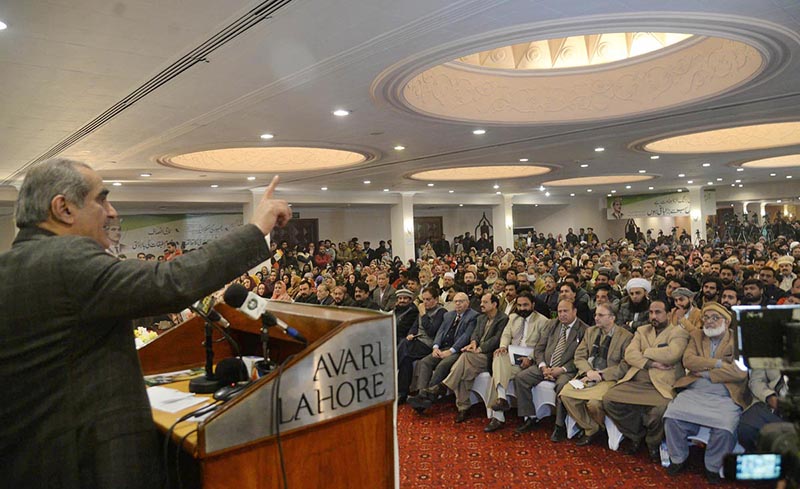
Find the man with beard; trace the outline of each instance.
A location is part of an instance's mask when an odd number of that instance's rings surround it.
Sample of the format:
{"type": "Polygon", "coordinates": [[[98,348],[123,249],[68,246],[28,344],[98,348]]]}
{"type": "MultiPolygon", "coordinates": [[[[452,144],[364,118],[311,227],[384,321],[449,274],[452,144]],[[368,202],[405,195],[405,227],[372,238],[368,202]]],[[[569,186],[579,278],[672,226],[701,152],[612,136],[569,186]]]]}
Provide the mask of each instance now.
{"type": "Polygon", "coordinates": [[[332,305],[342,307],[355,307],[355,303],[352,298],[348,295],[346,287],[341,285],[335,287],[332,296],[334,301],[332,305]]]}
{"type": "Polygon", "coordinates": [[[417,321],[409,329],[405,338],[399,342],[397,355],[398,375],[398,403],[404,403],[408,394],[413,372],[413,362],[422,359],[431,353],[433,342],[443,321],[446,312],[439,302],[437,287],[427,287],[421,294],[423,307],[425,312],[417,317],[417,321]]]}
{"type": "Polygon", "coordinates": [[[649,323],[649,314],[650,302],[647,296],[651,290],[651,286],[650,282],[642,278],[631,278],[626,285],[626,290],[628,294],[621,302],[617,321],[631,332],[635,331],[638,327],[649,323]]]}
{"type": "Polygon", "coordinates": [[[311,283],[308,279],[304,279],[298,286],[298,292],[293,301],[297,303],[314,304],[318,303],[316,294],[312,293],[312,287],[311,283]]]}
{"type": "Polygon", "coordinates": [[[760,280],[753,278],[746,280],[743,284],[743,292],[742,305],[752,305],[765,306],[769,304],[768,298],[763,294],[764,288],[763,284],[760,280]]]}
{"type": "Polygon", "coordinates": [[[532,351],[544,330],[548,327],[549,321],[546,317],[534,311],[533,298],[529,291],[522,291],[517,299],[517,308],[509,317],[508,323],[502,332],[498,349],[494,352],[492,362],[492,387],[487,402],[489,409],[491,420],[484,430],[486,432],[492,432],[500,429],[505,421],[504,413],[511,408],[507,398],[506,392],[510,382],[521,369],[519,364],[511,364],[508,351],[509,346],[528,348],[532,351]]]}
{"type": "Polygon", "coordinates": [[[446,378],[464,347],[468,344],[475,326],[478,314],[469,307],[469,300],[466,294],[462,292],[457,292],[454,297],[453,302],[455,307],[453,311],[447,312],[433,342],[432,352],[417,363],[417,396],[409,397],[408,402],[420,414],[429,407],[438,396],[444,394],[445,389],[441,382],[446,378]]]}
{"type": "Polygon", "coordinates": [[[445,272],[442,277],[441,281],[440,290],[441,291],[440,302],[443,303],[447,302],[448,290],[452,288],[455,284],[455,272],[445,272]]]}
{"type": "Polygon", "coordinates": [[[651,282],[651,297],[653,297],[665,288],[666,279],[656,273],[655,263],[652,260],[648,260],[643,263],[642,272],[643,270],[643,278],[651,282]]]}
{"type": "MultiPolygon", "coordinates": [[[[723,288],[720,299],[720,303],[730,311],[732,311],[732,307],[735,305],[739,305],[740,303],[738,296],[738,290],[733,286],[727,286],[723,288]]],[[[732,321],[735,322],[735,316],[732,316],[732,321]]]]}
{"type": "Polygon", "coordinates": [[[499,345],[501,335],[509,319],[504,313],[498,310],[499,299],[491,293],[486,293],[481,298],[480,306],[482,313],[477,317],[476,324],[470,339],[470,343],[461,349],[461,354],[442,383],[455,393],[457,412],[456,423],[460,423],[466,420],[469,407],[471,406],[470,393],[475,378],[480,374],[487,371],[494,352],[499,345]]]}
{"type": "Polygon", "coordinates": [[[789,291],[792,287],[792,283],[797,276],[792,270],[795,260],[793,256],[782,256],[776,261],[780,271],[778,287],[784,291],[789,291]]]}
{"type": "Polygon", "coordinates": [[[476,281],[473,285],[473,294],[470,300],[470,307],[477,312],[480,313],[482,312],[482,308],[481,304],[483,299],[482,298],[487,288],[486,282],[482,281],[476,281]]]}
{"type": "Polygon", "coordinates": [[[417,322],[419,314],[419,309],[413,304],[414,293],[407,289],[400,289],[396,291],[397,300],[394,312],[396,328],[397,338],[398,343],[407,336],[410,329],[417,322]]]}
{"type": "MultiPolygon", "coordinates": [[[[556,397],[577,371],[574,361],[574,353],[588,326],[578,318],[574,301],[561,300],[558,305],[558,320],[553,322],[541,335],[535,347],[533,354],[523,360],[521,365],[522,371],[515,376],[515,390],[517,394],[518,415],[526,421],[516,429],[518,433],[530,432],[538,423],[532,398],[532,388],[546,380],[554,382],[556,397]]],[[[567,414],[558,399],[556,405],[556,426],[550,440],[557,442],[566,439],[565,419],[567,414]]]]}
{"type": "Polygon", "coordinates": [[[696,299],[696,304],[701,310],[706,302],[718,302],[718,297],[721,287],[719,280],[715,277],[708,277],[703,279],[701,293],[696,299]]]}
{"type": "Polygon", "coordinates": [[[728,286],[735,285],[736,272],[733,266],[725,264],[721,267],[719,276],[720,282],[722,287],[728,286]]]}
{"type": "Polygon", "coordinates": [[[644,439],[652,461],[660,461],[659,447],[664,435],[663,414],[674,395],[673,384],[685,374],[681,360],[689,340],[689,334],[680,327],[669,323],[665,305],[662,301],[653,301],[650,305],[649,314],[650,324],[639,327],[635,332],[633,340],[625,352],[625,362],[631,367],[621,380],[606,393],[603,400],[603,406],[606,413],[630,442],[624,453],[633,454],[638,452],[644,439]]]}
{"type": "Polygon", "coordinates": [[[775,270],[769,267],[764,267],[760,269],[758,277],[763,284],[762,293],[766,298],[768,304],[773,305],[777,303],[777,301],[785,295],[784,291],[776,285],[775,270]]]}
{"type": "Polygon", "coordinates": [[[625,329],[615,325],[615,312],[609,304],[598,304],[595,315],[597,325],[589,327],[575,354],[575,364],[578,371],[577,379],[584,384],[585,388],[578,390],[568,383],[560,393],[561,401],[568,412],[585,433],[575,443],[580,446],[589,445],[602,434],[605,414],[602,409],[602,399],[605,394],[627,371],[628,366],[623,360],[625,351],[634,336],[625,329]]]}
{"type": "Polygon", "coordinates": [[[694,306],[692,300],[695,294],[687,288],[683,287],[679,287],[672,291],[672,296],[675,306],[670,313],[670,323],[678,325],[682,327],[689,332],[702,328],[701,311],[694,306]]]}
{"type": "Polygon", "coordinates": [[[550,274],[545,274],[543,277],[545,288],[544,292],[536,297],[546,305],[550,311],[556,311],[559,298],[559,293],[556,289],[556,279],[550,274]]]}
{"type": "Polygon", "coordinates": [[[677,389],[684,388],[669,405],[664,415],[664,427],[671,464],[666,472],[673,477],[685,469],[689,453],[689,437],[697,434],[700,428],[705,427],[711,430],[704,457],[707,482],[714,484],[721,482],[719,474],[724,456],[732,452],[737,443],[736,430],[743,410],[749,406],[752,398],[747,386],[748,373],[734,364],[734,337],[729,329],[731,313],[719,303],[709,302],[702,309],[702,328],[691,332],[689,343],[683,356],[683,364],[690,374],[677,380],[673,386],[677,389]]]}

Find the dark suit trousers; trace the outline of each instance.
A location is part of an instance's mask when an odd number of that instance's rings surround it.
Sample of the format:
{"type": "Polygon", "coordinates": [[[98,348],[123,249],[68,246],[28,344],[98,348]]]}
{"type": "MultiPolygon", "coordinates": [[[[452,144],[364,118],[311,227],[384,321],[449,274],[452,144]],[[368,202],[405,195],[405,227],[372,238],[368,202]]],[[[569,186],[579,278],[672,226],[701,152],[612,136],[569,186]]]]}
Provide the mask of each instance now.
{"type": "Polygon", "coordinates": [[[430,355],[432,348],[421,341],[415,340],[409,341],[405,338],[400,341],[397,353],[398,375],[397,379],[398,391],[398,396],[403,396],[408,395],[413,373],[413,362],[430,355]]]}
{"type": "Polygon", "coordinates": [[[425,357],[417,363],[417,377],[416,390],[420,390],[427,387],[432,387],[441,383],[448,375],[453,365],[461,354],[455,353],[444,359],[434,358],[431,354],[425,357]]]}
{"type": "Polygon", "coordinates": [[[649,449],[657,449],[664,438],[664,423],[663,416],[669,403],[669,399],[664,399],[664,403],[658,406],[640,405],[604,400],[603,407],[607,415],[615,424],[625,437],[635,442],[639,442],[644,438],[649,449]]]}
{"type": "MultiPolygon", "coordinates": [[[[534,365],[527,369],[523,370],[514,376],[515,391],[517,398],[517,407],[519,416],[535,416],[535,408],[533,404],[531,389],[545,379],[538,366],[534,365]]],[[[556,424],[560,426],[565,426],[566,412],[558,396],[558,395],[563,388],[573,376],[569,374],[563,374],[556,378],[555,384],[556,402],[556,424]]]]}

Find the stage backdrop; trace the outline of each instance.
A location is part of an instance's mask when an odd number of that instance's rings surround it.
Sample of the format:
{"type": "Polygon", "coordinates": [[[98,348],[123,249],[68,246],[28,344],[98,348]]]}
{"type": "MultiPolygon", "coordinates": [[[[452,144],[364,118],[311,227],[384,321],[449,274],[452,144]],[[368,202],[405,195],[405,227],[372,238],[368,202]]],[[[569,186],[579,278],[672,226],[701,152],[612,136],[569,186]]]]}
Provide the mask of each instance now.
{"type": "Polygon", "coordinates": [[[121,235],[119,252],[130,258],[135,258],[138,253],[152,254],[156,256],[163,255],[169,241],[174,241],[181,249],[193,249],[201,247],[205,243],[215,239],[242,225],[243,221],[242,213],[237,214],[209,214],[201,215],[183,214],[161,215],[136,215],[122,216],[121,225],[121,235]]]}
{"type": "Polygon", "coordinates": [[[690,198],[688,192],[678,193],[671,193],[607,197],[607,219],[612,220],[626,220],[630,218],[666,217],[690,216],[690,198]]]}

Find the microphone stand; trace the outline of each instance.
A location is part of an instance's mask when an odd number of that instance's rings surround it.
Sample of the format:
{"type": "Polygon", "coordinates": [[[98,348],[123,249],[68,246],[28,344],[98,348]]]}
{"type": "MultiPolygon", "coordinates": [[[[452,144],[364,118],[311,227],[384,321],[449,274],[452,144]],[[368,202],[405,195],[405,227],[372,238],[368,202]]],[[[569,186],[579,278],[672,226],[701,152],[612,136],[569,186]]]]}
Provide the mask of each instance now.
{"type": "Polygon", "coordinates": [[[266,314],[262,316],[261,338],[262,344],[262,351],[264,359],[255,363],[255,367],[259,378],[265,376],[275,369],[276,365],[270,358],[269,353],[269,337],[268,328],[272,326],[276,326],[277,322],[272,314],[266,314]]]}
{"type": "Polygon", "coordinates": [[[205,320],[205,338],[204,342],[206,353],[205,375],[191,379],[189,383],[189,391],[193,393],[201,393],[205,394],[214,392],[220,387],[219,382],[216,378],[213,371],[213,363],[214,357],[212,337],[213,326],[211,321],[205,314],[201,314],[193,307],[190,308],[205,320]]]}

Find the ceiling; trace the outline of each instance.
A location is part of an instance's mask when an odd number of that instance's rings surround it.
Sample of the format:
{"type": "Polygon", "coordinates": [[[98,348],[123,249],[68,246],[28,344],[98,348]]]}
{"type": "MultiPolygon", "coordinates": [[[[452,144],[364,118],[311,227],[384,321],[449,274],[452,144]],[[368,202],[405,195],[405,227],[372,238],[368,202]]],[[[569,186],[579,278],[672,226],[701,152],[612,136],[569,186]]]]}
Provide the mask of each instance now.
{"type": "MultiPolygon", "coordinates": [[[[159,192],[244,193],[267,184],[272,172],[191,170],[172,164],[178,155],[229,148],[306,147],[351,151],[363,155],[354,166],[295,171],[289,162],[281,171],[283,191],[319,195],[320,203],[332,192],[415,192],[457,199],[458,195],[507,193],[539,195],[541,183],[575,178],[646,174],[654,178],[626,186],[600,182],[593,196],[617,189],[617,195],[670,190],[713,181],[720,201],[735,201],[739,192],[781,180],[781,192],[800,196],[800,166],[736,169],[745,161],[800,153],[800,144],[729,152],[653,153],[643,147],[657,139],[737,125],[800,121],[800,2],[793,0],[675,0],[659,3],[628,0],[580,2],[521,0],[381,0],[338,2],[318,0],[195,0],[155,1],[56,0],[29,2],[0,0],[0,20],[9,25],[0,37],[0,183],[17,186],[26,169],[54,153],[88,161],[109,181],[123,184],[113,192],[140,193],[157,202],[159,192]],[[504,46],[603,32],[677,32],[749,45],[747,71],[722,90],[713,81],[737,69],[735,58],[710,53],[707,58],[673,59],[677,45],[697,49],[703,42],[686,42],[667,48],[672,56],[644,55],[647,71],[628,60],[609,65],[620,74],[616,82],[603,81],[607,65],[567,72],[567,77],[581,81],[566,99],[559,80],[543,74],[536,94],[547,117],[526,116],[522,121],[470,114],[462,119],[416,111],[403,95],[417,75],[464,56],[504,46]],[[486,180],[438,181],[432,187],[409,176],[420,171],[465,166],[519,165],[521,158],[550,172],[521,178],[500,178],[488,171],[486,180]],[[610,86],[618,91],[599,108],[592,97],[610,86]],[[626,90],[664,103],[637,106],[626,90]],[[351,111],[345,118],[332,115],[337,108],[351,111]],[[585,108],[592,108],[591,117],[582,117],[585,108]],[[745,188],[730,187],[739,178],[745,188]]],[[[585,184],[569,184],[548,189],[553,200],[586,191],[585,184]]],[[[242,198],[211,199],[221,211],[242,198]]],[[[508,101],[497,97],[487,106],[506,110],[508,101]]],[[[462,87],[441,89],[442,97],[458,96],[462,87]]],[[[501,72],[498,86],[518,75],[501,72]]],[[[471,86],[474,96],[483,86],[471,86]]]]}

